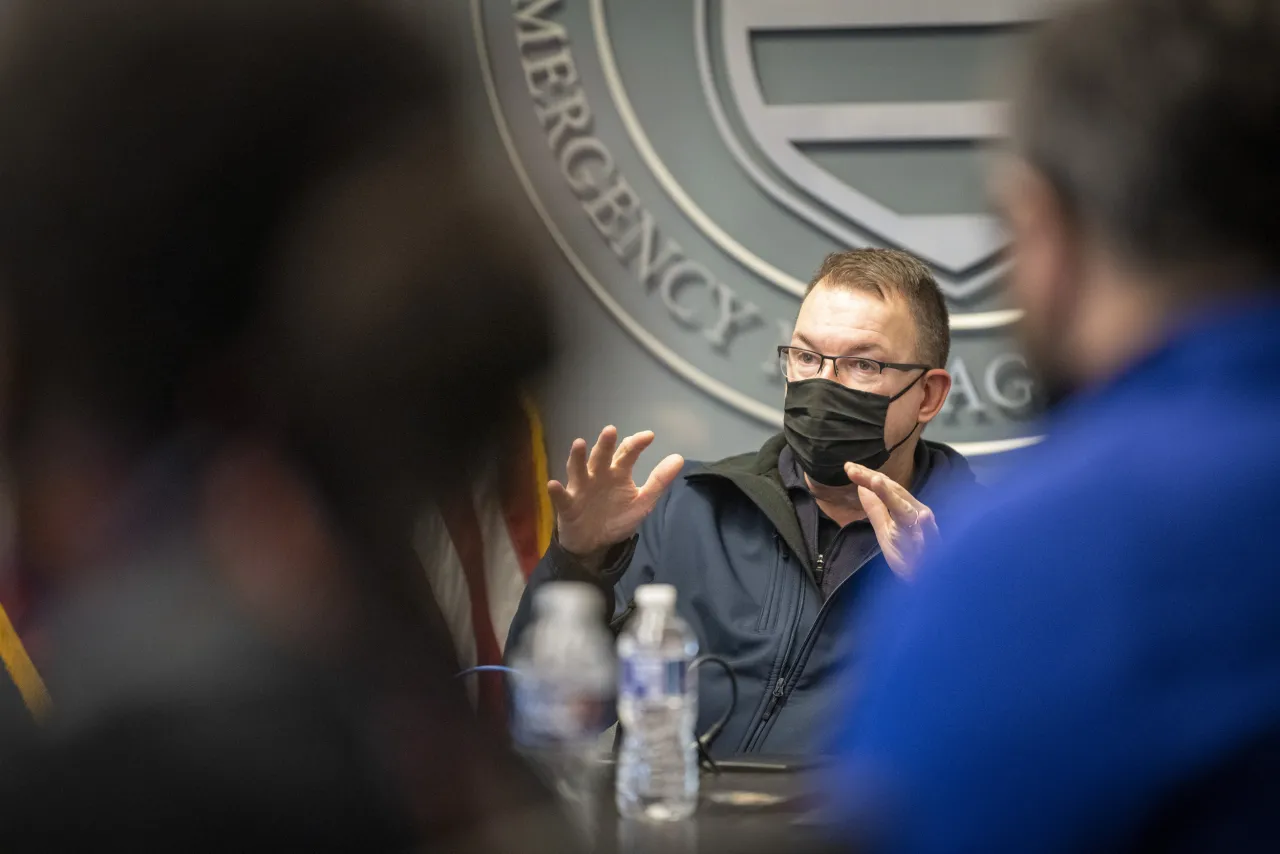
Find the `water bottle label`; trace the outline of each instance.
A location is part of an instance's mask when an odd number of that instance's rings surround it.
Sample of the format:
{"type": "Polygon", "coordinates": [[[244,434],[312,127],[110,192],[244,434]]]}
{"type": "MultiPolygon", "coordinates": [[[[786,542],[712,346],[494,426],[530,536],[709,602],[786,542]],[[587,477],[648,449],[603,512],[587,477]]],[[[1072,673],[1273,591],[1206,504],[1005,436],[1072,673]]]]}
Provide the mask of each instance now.
{"type": "Polygon", "coordinates": [[[659,657],[635,656],[622,661],[622,671],[621,690],[627,696],[634,699],[654,699],[664,697],[685,697],[688,662],[682,659],[667,659],[659,657]]]}

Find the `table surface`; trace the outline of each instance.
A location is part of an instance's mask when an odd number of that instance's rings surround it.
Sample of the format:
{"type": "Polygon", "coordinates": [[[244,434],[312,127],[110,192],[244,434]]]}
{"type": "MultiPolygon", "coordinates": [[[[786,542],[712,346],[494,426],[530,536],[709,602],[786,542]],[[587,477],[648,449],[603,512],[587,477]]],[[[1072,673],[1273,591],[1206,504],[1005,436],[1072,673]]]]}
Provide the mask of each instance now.
{"type": "Polygon", "coordinates": [[[811,782],[814,775],[806,771],[723,770],[719,775],[703,773],[698,810],[693,817],[683,822],[663,823],[621,820],[611,798],[601,806],[595,850],[601,854],[691,854],[702,852],[737,854],[822,851],[827,838],[826,829],[816,822],[811,782]]]}

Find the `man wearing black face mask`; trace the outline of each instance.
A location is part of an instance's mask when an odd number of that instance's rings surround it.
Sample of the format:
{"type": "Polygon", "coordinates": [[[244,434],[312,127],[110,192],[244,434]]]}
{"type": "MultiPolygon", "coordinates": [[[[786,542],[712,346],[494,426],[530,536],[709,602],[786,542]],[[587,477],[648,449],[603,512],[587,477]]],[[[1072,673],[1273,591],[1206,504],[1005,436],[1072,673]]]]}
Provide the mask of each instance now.
{"type": "MultiPolygon", "coordinates": [[[[677,455],[662,460],[642,487],[633,482],[633,464],[655,437],[646,431],[619,441],[615,428],[606,427],[591,452],[580,438],[570,451],[567,482],[548,485],[557,511],[557,537],[534,574],[508,638],[514,644],[530,618],[530,599],[538,585],[554,578],[595,581],[614,605],[609,614],[620,626],[637,585],[658,581],[676,585],[681,612],[697,631],[703,651],[727,658],[737,676],[740,700],[712,748],[717,756],[742,752],[809,753],[839,710],[833,677],[848,664],[852,616],[876,586],[901,583],[939,534],[930,504],[944,487],[973,480],[965,460],[949,448],[919,438],[924,426],[939,413],[949,392],[949,326],[945,302],[927,266],[897,250],[866,249],[830,255],[812,280],[789,345],[778,349],[780,371],[787,380],[784,431],[759,450],[711,464],[687,464],[677,455]]],[[[708,668],[701,677],[701,731],[725,711],[730,692],[725,676],[708,668]]]]}

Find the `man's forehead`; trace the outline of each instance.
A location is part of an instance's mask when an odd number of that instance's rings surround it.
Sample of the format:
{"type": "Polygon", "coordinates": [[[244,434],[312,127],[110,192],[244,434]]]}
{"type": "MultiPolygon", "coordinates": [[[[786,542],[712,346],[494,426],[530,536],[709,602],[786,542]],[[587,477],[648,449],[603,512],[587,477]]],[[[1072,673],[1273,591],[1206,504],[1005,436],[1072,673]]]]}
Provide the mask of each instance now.
{"type": "Polygon", "coordinates": [[[802,303],[793,338],[797,343],[825,349],[830,355],[857,354],[874,348],[898,358],[906,358],[916,346],[916,331],[910,308],[900,295],[890,292],[883,297],[871,291],[823,284],[814,289],[802,303]]]}

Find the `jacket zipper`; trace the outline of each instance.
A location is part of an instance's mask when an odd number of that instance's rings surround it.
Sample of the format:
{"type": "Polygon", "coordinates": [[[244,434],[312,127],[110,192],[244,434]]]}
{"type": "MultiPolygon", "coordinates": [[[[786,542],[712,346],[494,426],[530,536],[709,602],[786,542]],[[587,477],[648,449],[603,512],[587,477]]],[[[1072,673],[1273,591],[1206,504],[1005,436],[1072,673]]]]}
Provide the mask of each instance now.
{"type": "MultiPolygon", "coordinates": [[[[795,662],[788,671],[787,665],[798,629],[800,615],[797,614],[793,627],[792,635],[788,641],[787,652],[783,659],[783,672],[776,681],[764,713],[760,721],[756,726],[748,742],[747,751],[755,750],[765,726],[785,700],[789,693],[789,683],[792,689],[806,660],[806,651],[810,648],[823,624],[830,607],[840,590],[864,567],[882,553],[878,549],[870,555],[847,577],[843,580],[823,603],[801,646],[795,662]]],[[[819,555],[816,563],[817,575],[821,579],[821,569],[824,563],[823,556],[819,555]]],[[[801,594],[801,608],[803,604],[803,588],[801,594]]]]}
{"type": "Polygon", "coordinates": [[[782,654],[778,677],[766,705],[760,721],[753,728],[750,738],[745,742],[745,751],[751,750],[763,724],[769,720],[785,695],[785,686],[787,678],[787,664],[795,645],[798,633],[799,625],[803,612],[805,597],[804,575],[800,579],[800,588],[794,613],[790,623],[790,631],[782,654]]]}
{"type": "Polygon", "coordinates": [[[762,721],[768,721],[771,717],[775,708],[784,696],[784,689],[787,677],[784,675],[778,678],[769,702],[762,717],[762,721]]]}
{"type": "Polygon", "coordinates": [[[807,661],[807,655],[824,623],[830,608],[840,590],[865,566],[881,554],[878,549],[870,555],[846,578],[840,583],[822,605],[816,618],[801,646],[795,662],[790,671],[785,677],[789,687],[784,688],[784,699],[794,685],[807,661]]]}
{"type": "MultiPolygon", "coordinates": [[[[780,675],[776,680],[761,718],[752,728],[743,744],[746,752],[753,751],[766,723],[785,699],[787,693],[786,684],[795,673],[795,668],[788,672],[787,666],[796,642],[800,622],[803,612],[807,589],[804,583],[806,573],[801,575],[801,582],[795,611],[786,645],[781,658],[780,675]]],[[[817,581],[818,595],[821,596],[821,585],[825,572],[825,557],[819,556],[819,563],[813,576],[817,581]]],[[[773,487],[787,505],[792,504],[784,489],[777,485],[773,487]]],[[[824,602],[814,626],[820,625],[828,603],[824,602]]],[[[713,473],[706,475],[696,473],[689,476],[690,479],[701,476],[720,477],[726,476],[713,473]]],[[[772,520],[765,508],[757,502],[757,506],[772,520]]],[[[809,643],[813,634],[812,628],[804,643],[809,643]]],[[[784,558],[788,554],[784,548],[784,558]]],[[[776,532],[774,537],[781,538],[776,532]]]]}
{"type": "Polygon", "coordinates": [[[817,586],[821,591],[825,575],[825,556],[820,553],[816,556],[815,567],[815,575],[817,586]]]}

